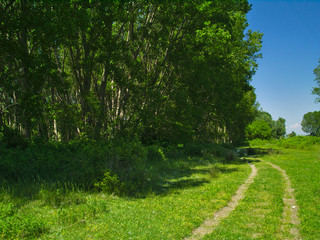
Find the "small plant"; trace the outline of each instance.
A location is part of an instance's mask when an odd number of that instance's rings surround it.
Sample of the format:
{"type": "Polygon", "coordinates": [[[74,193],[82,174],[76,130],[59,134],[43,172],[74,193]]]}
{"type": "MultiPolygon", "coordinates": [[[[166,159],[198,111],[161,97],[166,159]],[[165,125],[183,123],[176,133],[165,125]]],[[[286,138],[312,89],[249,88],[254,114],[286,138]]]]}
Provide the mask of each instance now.
{"type": "Polygon", "coordinates": [[[54,189],[46,188],[41,188],[38,195],[40,199],[42,199],[46,204],[51,206],[54,207],[59,207],[63,201],[65,197],[65,195],[63,189],[59,188],[54,189]]]}
{"type": "Polygon", "coordinates": [[[108,193],[113,194],[111,193],[118,194],[121,192],[121,188],[122,184],[121,184],[117,175],[115,174],[113,174],[108,171],[106,172],[105,172],[104,176],[101,181],[98,182],[93,185],[99,190],[108,193]]]}
{"type": "Polygon", "coordinates": [[[208,171],[209,178],[214,178],[218,177],[219,173],[220,173],[220,169],[217,164],[213,164],[212,167],[211,165],[208,171]]]}

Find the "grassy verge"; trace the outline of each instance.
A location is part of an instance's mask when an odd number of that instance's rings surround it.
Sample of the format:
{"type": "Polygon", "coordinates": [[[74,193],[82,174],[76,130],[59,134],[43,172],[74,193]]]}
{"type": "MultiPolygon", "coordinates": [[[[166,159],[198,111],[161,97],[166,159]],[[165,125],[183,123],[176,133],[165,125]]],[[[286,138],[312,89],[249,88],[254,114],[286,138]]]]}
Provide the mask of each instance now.
{"type": "Polygon", "coordinates": [[[282,200],[283,194],[283,180],[280,172],[265,163],[257,161],[255,164],[258,170],[258,174],[253,183],[249,188],[244,199],[240,203],[236,210],[230,214],[231,215],[219,224],[213,233],[205,237],[204,239],[281,239],[288,237],[284,235],[278,236],[280,232],[282,215],[283,204],[282,200]]]}
{"type": "Polygon", "coordinates": [[[281,167],[281,168],[285,170],[290,179],[295,190],[294,193],[300,208],[299,215],[301,221],[300,228],[300,232],[303,239],[320,239],[320,232],[319,228],[320,224],[320,179],[319,175],[320,171],[320,143],[319,145],[320,138],[312,137],[303,137],[299,137],[291,138],[272,143],[265,143],[258,145],[254,145],[254,147],[271,148],[279,148],[282,154],[270,155],[264,155],[262,158],[281,167]]]}
{"type": "Polygon", "coordinates": [[[320,239],[320,232],[319,228],[320,224],[320,179],[319,175],[320,171],[319,146],[318,150],[300,150],[288,149],[281,155],[265,156],[265,159],[279,166],[286,171],[292,182],[298,204],[300,208],[299,216],[301,220],[300,229],[301,234],[304,239],[320,239]]]}
{"type": "Polygon", "coordinates": [[[123,195],[116,195],[84,189],[76,185],[56,182],[51,184],[47,182],[36,181],[32,183],[20,182],[14,184],[3,181],[0,192],[0,238],[7,239],[137,239],[180,239],[190,234],[193,229],[198,226],[215,211],[225,205],[231,198],[239,186],[243,183],[250,173],[250,168],[246,163],[237,162],[226,164],[222,164],[220,159],[210,154],[203,154],[199,156],[192,154],[165,156],[163,152],[157,150],[156,152],[161,161],[146,163],[147,168],[146,177],[152,176],[147,186],[151,186],[145,195],[138,194],[133,196],[123,195]]]}

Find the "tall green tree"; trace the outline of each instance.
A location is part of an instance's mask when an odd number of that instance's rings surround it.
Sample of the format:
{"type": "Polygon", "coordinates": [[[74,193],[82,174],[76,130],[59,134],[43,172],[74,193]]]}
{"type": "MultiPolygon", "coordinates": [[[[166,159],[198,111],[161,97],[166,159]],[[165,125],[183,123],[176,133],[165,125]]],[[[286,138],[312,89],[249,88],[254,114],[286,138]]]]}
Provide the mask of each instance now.
{"type": "Polygon", "coordinates": [[[256,139],[270,139],[272,136],[272,130],[271,128],[266,121],[261,120],[258,120],[254,121],[250,124],[247,126],[246,133],[247,137],[249,140],[256,139]]]}
{"type": "Polygon", "coordinates": [[[280,117],[277,121],[273,120],[271,114],[265,111],[261,110],[256,110],[255,114],[256,114],[254,121],[250,124],[248,126],[246,130],[246,134],[248,139],[260,138],[262,139],[275,138],[279,139],[284,137],[286,133],[286,130],[285,119],[280,117]],[[264,126],[267,124],[268,128],[264,126]]]}
{"type": "Polygon", "coordinates": [[[254,117],[255,94],[250,82],[257,67],[256,61],[261,45],[262,33],[245,30],[248,26],[246,14],[252,9],[248,1],[199,1],[56,1],[1,1],[0,6],[0,57],[1,64],[0,73],[1,124],[19,130],[28,138],[39,137],[45,140],[51,139],[65,141],[80,137],[97,139],[102,137],[127,136],[137,135],[144,142],[163,141],[177,143],[198,140],[222,141],[235,143],[241,141],[245,133],[246,126],[254,117]]]}
{"type": "Polygon", "coordinates": [[[314,70],[315,81],[317,85],[317,87],[314,87],[312,93],[318,96],[317,101],[320,102],[320,97],[319,99],[320,93],[320,61],[319,59],[319,64],[314,70]]]}
{"type": "Polygon", "coordinates": [[[309,112],[304,115],[301,123],[302,129],[304,132],[308,133],[312,136],[320,136],[320,111],[316,111],[312,112],[309,112]]]}
{"type": "Polygon", "coordinates": [[[278,138],[283,138],[286,134],[286,127],[285,123],[286,121],[285,119],[280,117],[277,121],[274,121],[272,131],[272,136],[275,138],[280,139],[278,138]]]}

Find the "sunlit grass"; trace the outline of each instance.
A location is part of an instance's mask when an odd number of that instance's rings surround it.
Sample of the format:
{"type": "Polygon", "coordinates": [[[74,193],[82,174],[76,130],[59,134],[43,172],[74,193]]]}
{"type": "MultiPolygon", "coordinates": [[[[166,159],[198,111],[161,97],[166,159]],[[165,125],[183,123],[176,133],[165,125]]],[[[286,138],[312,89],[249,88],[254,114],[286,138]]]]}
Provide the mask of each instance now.
{"type": "Polygon", "coordinates": [[[283,181],[280,172],[268,165],[262,162],[254,162],[258,170],[258,174],[253,183],[248,189],[244,198],[234,212],[217,226],[212,234],[206,236],[204,239],[281,239],[285,239],[285,236],[277,236],[280,231],[283,205],[282,199],[283,193],[283,181]]]}
{"type": "Polygon", "coordinates": [[[158,172],[161,185],[144,197],[123,197],[102,193],[84,191],[71,184],[65,186],[40,184],[26,196],[20,196],[14,192],[17,186],[3,187],[0,196],[2,206],[10,206],[7,212],[1,211],[0,220],[8,225],[13,231],[0,227],[1,237],[5,239],[18,238],[32,239],[36,238],[47,239],[180,239],[190,234],[193,229],[198,226],[209,216],[228,202],[239,186],[243,183],[250,173],[250,167],[245,163],[224,164],[216,163],[218,159],[210,159],[192,158],[190,159],[180,159],[170,165],[170,167],[158,166],[159,172],[154,169],[154,173],[158,172]],[[25,227],[17,226],[25,216],[30,216],[29,221],[25,223],[25,227]],[[213,177],[211,171],[215,171],[213,177]]]}
{"type": "Polygon", "coordinates": [[[303,239],[320,239],[320,228],[319,230],[320,222],[320,174],[320,146],[312,146],[313,150],[312,151],[310,146],[307,150],[288,149],[284,151],[284,154],[278,155],[264,156],[265,159],[279,166],[286,171],[291,180],[293,187],[295,190],[295,194],[299,207],[300,207],[299,216],[301,220],[300,231],[303,239]]]}
{"type": "Polygon", "coordinates": [[[292,182],[292,186],[295,190],[294,192],[299,208],[299,216],[301,221],[299,229],[303,239],[320,239],[320,213],[320,175],[319,177],[320,169],[320,137],[304,136],[299,136],[270,142],[266,141],[256,141],[251,143],[252,147],[269,148],[279,148],[282,154],[268,155],[261,156],[261,158],[277,165],[284,169],[292,182]]]}

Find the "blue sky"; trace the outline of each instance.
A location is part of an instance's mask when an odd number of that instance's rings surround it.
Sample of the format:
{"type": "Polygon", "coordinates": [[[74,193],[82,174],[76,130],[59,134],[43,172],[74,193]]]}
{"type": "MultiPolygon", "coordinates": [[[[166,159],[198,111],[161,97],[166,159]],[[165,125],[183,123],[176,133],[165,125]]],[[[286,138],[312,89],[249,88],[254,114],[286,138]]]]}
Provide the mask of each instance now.
{"type": "Polygon", "coordinates": [[[320,0],[306,1],[276,1],[248,0],[252,5],[252,9],[247,16],[249,25],[248,29],[264,33],[261,53],[264,56],[258,61],[259,67],[253,79],[252,84],[256,89],[257,99],[263,109],[271,114],[275,121],[280,117],[286,118],[287,133],[294,131],[298,134],[305,134],[301,129],[300,124],[305,113],[315,111],[320,111],[320,103],[315,103],[316,96],[311,94],[312,88],[316,86],[314,79],[313,70],[319,65],[320,53],[320,0]]]}

